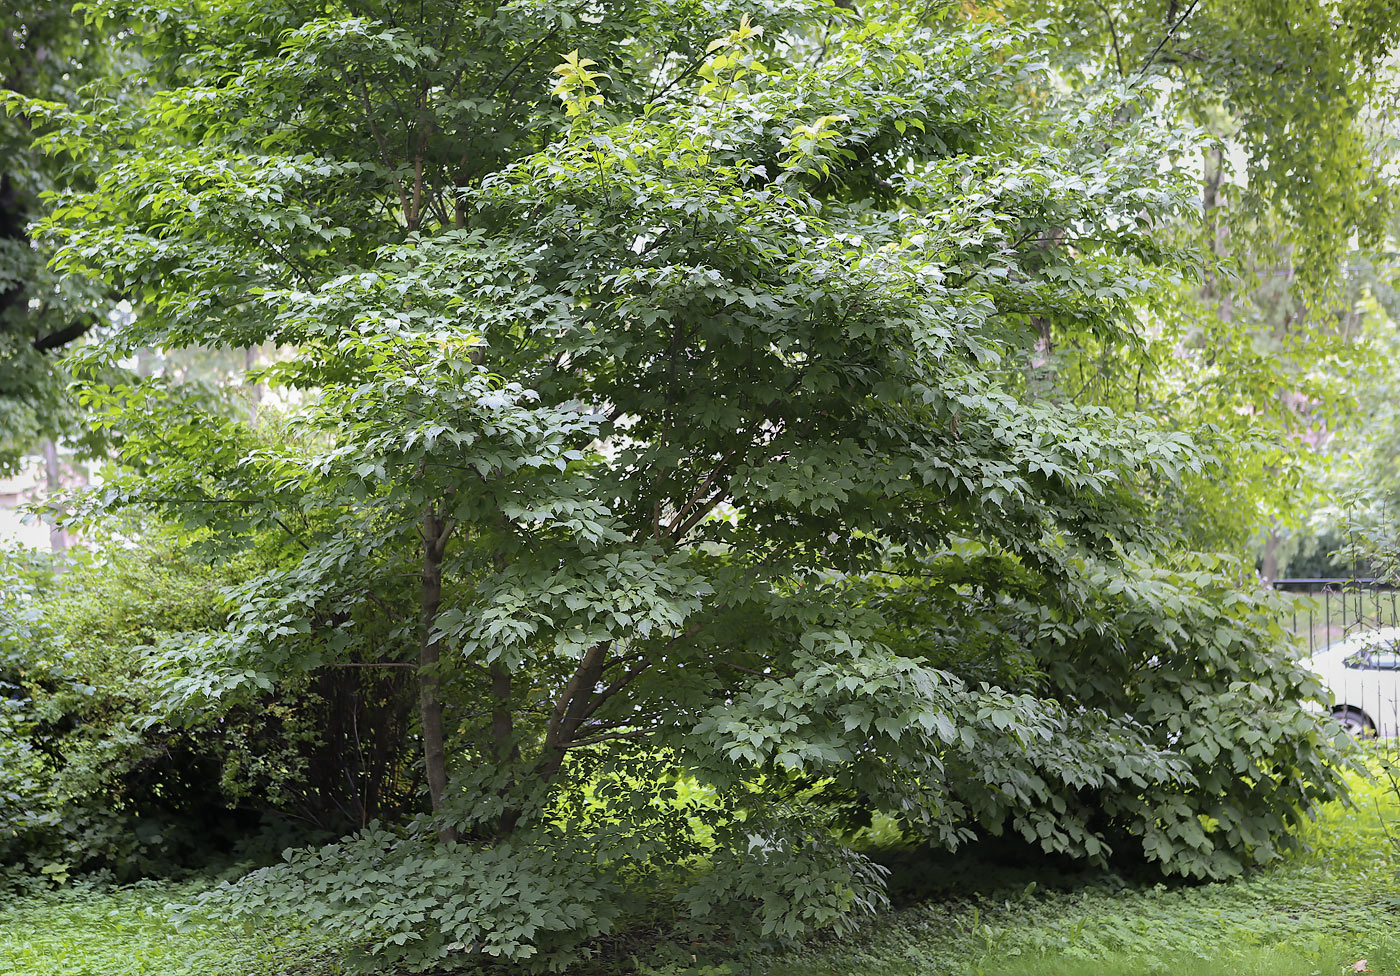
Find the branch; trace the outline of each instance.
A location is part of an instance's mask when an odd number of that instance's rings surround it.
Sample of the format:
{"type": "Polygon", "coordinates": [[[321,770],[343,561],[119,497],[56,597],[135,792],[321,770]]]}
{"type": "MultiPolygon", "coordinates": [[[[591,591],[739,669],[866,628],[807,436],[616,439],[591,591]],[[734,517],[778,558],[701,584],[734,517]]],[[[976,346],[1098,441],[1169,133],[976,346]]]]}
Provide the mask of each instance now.
{"type": "Polygon", "coordinates": [[[253,505],[266,503],[266,498],[187,498],[165,497],[153,497],[146,500],[152,504],[186,504],[190,505],[211,504],[232,504],[253,505]]]}
{"type": "Polygon", "coordinates": [[[1191,4],[1181,16],[1171,25],[1166,33],[1145,60],[1134,79],[1134,82],[1142,79],[1166,43],[1173,38],[1176,32],[1199,4],[1199,0],[1192,0],[1191,4]]]}
{"type": "Polygon", "coordinates": [[[388,145],[380,128],[369,98],[362,70],[356,73],[360,91],[360,98],[371,133],[379,149],[382,160],[399,196],[401,207],[406,220],[409,206],[408,196],[402,183],[397,174],[395,164],[388,150],[388,145]]]}
{"type": "Polygon", "coordinates": [[[92,319],[84,319],[73,323],[62,329],[34,339],[31,346],[36,352],[44,353],[63,346],[83,336],[96,325],[96,321],[92,319]]]}
{"type": "Polygon", "coordinates": [[[344,662],[324,665],[325,667],[340,668],[377,668],[375,667],[417,669],[418,665],[413,663],[395,662],[344,662]]]}
{"type": "MultiPolygon", "coordinates": [[[[581,709],[577,717],[575,729],[594,714],[597,710],[652,665],[644,656],[636,665],[614,680],[581,709]]],[[[659,652],[663,652],[679,641],[690,637],[703,629],[712,614],[693,624],[684,631],[675,635],[659,648],[659,652]]],[[[614,666],[627,658],[621,658],[599,669],[599,677],[611,666],[614,666]]]]}
{"type": "Polygon", "coordinates": [[[752,675],[768,678],[780,677],[787,678],[793,677],[793,673],[772,670],[766,671],[762,671],[739,665],[724,659],[716,659],[716,663],[735,670],[752,675]]]}
{"type": "Polygon", "coordinates": [[[703,55],[693,61],[685,68],[663,88],[648,99],[648,105],[664,96],[688,77],[700,69],[707,62],[707,56],[703,55]]]}
{"type": "Polygon", "coordinates": [[[677,536],[677,530],[683,523],[693,507],[701,502],[706,496],[715,480],[719,477],[735,454],[738,449],[731,449],[723,455],[702,481],[700,485],[685,502],[677,512],[667,532],[668,535],[677,536]]]}
{"type": "Polygon", "coordinates": [[[551,714],[546,731],[545,744],[562,748],[561,741],[574,730],[565,727],[577,716],[580,707],[574,704],[579,700],[579,693],[585,684],[591,684],[601,672],[604,654],[609,644],[606,640],[590,647],[567,682],[551,714]]]}
{"type": "Polygon", "coordinates": [[[582,709],[578,717],[580,725],[595,713],[598,709],[650,666],[650,662],[643,660],[611,683],[582,709]]]}
{"type": "Polygon", "coordinates": [[[1125,77],[1124,66],[1113,16],[1106,6],[1099,0],[1094,1],[1102,12],[1106,20],[1109,30],[1112,48],[1115,58],[1120,79],[1125,77]]]}
{"type": "Polygon", "coordinates": [[[651,729],[635,729],[627,732],[609,733],[572,741],[564,744],[559,748],[566,749],[572,749],[592,745],[611,740],[640,738],[651,735],[657,730],[651,729]]]}
{"type": "Polygon", "coordinates": [[[294,531],[283,521],[281,517],[275,514],[269,513],[270,517],[287,533],[290,538],[303,548],[304,551],[311,552],[310,546],[294,531]]]}
{"type": "Polygon", "coordinates": [[[690,516],[685,522],[678,526],[673,526],[670,533],[673,541],[679,541],[693,528],[697,525],[717,507],[728,495],[727,487],[721,489],[717,492],[690,516]]]}

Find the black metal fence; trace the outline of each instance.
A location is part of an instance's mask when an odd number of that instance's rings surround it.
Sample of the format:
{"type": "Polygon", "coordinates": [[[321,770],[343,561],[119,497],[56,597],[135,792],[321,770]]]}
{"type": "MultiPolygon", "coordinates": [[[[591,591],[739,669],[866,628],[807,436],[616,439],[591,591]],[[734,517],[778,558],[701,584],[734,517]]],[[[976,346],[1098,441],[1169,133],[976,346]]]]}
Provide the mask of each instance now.
{"type": "Polygon", "coordinates": [[[1400,626],[1400,592],[1391,584],[1369,578],[1286,578],[1273,581],[1273,587],[1285,595],[1291,605],[1288,628],[1306,642],[1310,656],[1353,634],[1384,627],[1400,626]]]}
{"type": "Polygon", "coordinates": [[[1304,578],[1276,580],[1272,585],[1283,594],[1289,606],[1285,624],[1304,643],[1311,658],[1345,641],[1345,647],[1312,663],[1333,696],[1333,714],[1354,733],[1391,739],[1400,736],[1400,634],[1375,634],[1380,629],[1400,627],[1400,593],[1393,584],[1370,578],[1304,578]]]}

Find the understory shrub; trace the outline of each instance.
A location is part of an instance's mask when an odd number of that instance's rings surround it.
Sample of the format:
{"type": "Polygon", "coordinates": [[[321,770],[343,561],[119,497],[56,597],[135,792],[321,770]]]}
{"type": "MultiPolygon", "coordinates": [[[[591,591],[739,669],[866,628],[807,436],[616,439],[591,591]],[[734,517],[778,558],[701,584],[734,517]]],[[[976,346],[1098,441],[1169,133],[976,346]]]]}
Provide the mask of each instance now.
{"type": "MultiPolygon", "coordinates": [[[[254,564],[251,558],[210,560],[206,550],[157,527],[147,527],[139,547],[118,536],[59,558],[19,551],[0,555],[0,786],[0,872],[12,880],[56,881],[98,870],[119,881],[183,873],[219,858],[265,859],[287,843],[342,832],[383,811],[394,817],[412,798],[406,775],[400,774],[406,730],[384,736],[387,759],[375,752],[383,683],[351,673],[317,675],[204,721],[197,711],[173,716],[165,706],[158,647],[170,647],[222,626],[228,616],[225,588],[254,564]],[[348,783],[338,738],[362,733],[366,741],[348,783]]],[[[401,712],[401,690],[384,696],[401,712]]]]}

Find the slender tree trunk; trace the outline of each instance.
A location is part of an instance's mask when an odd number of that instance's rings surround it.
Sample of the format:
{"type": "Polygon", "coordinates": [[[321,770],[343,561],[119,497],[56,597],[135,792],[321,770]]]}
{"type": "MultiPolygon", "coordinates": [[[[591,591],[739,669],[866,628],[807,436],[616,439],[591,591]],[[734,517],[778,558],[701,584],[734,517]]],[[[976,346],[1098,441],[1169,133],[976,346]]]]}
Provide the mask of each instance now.
{"type": "MultiPolygon", "coordinates": [[[[248,387],[253,406],[253,414],[255,420],[262,400],[263,392],[263,386],[245,377],[245,383],[248,387]]],[[[257,365],[259,358],[259,346],[249,346],[244,349],[244,367],[245,373],[257,365]]]]}
{"type": "Polygon", "coordinates": [[[1279,570],[1279,561],[1278,554],[1280,539],[1276,524],[1271,524],[1267,534],[1261,560],[1261,577],[1267,582],[1273,582],[1278,578],[1279,570]]]}
{"type": "MultiPolygon", "coordinates": [[[[1202,212],[1207,235],[1207,243],[1213,255],[1218,258],[1224,258],[1226,251],[1227,230],[1218,213],[1226,191],[1223,182],[1225,161],[1223,152],[1218,146],[1207,151],[1204,166],[1202,193],[1202,212]]],[[[1220,318],[1228,321],[1231,315],[1230,296],[1222,293],[1218,273],[1212,264],[1205,269],[1203,293],[1208,301],[1218,302],[1220,318]]]]}
{"type": "MultiPolygon", "coordinates": [[[[490,664],[491,692],[494,700],[491,716],[491,748],[494,760],[501,765],[518,765],[520,758],[520,749],[515,741],[513,717],[511,709],[512,675],[499,660],[490,664]]],[[[503,837],[509,836],[518,824],[522,812],[515,804],[509,804],[498,821],[498,836],[503,837]]],[[[511,790],[508,786],[503,789],[503,794],[511,790]]]]}
{"type": "MultiPolygon", "coordinates": [[[[53,439],[44,440],[42,449],[45,462],[46,484],[48,497],[52,498],[62,487],[61,472],[56,443],[53,439]]],[[[66,531],[55,522],[50,527],[50,547],[55,552],[65,552],[69,546],[66,531]]]]}
{"type": "MultiPolygon", "coordinates": [[[[1054,360],[1055,346],[1052,324],[1049,318],[1032,314],[1028,322],[1036,332],[1026,378],[1026,392],[1031,399],[1047,399],[1056,396],[1059,382],[1058,371],[1054,360]]],[[[1045,230],[1040,240],[1027,246],[1026,259],[1037,266],[1042,259],[1060,245],[1067,231],[1062,225],[1045,230]]]]}
{"type": "Polygon", "coordinates": [[[1040,316],[1032,316],[1030,322],[1037,332],[1027,375],[1027,394],[1034,399],[1045,399],[1054,394],[1058,378],[1054,363],[1054,348],[1053,335],[1050,320],[1040,316]]]}
{"type": "MultiPolygon", "coordinates": [[[[430,508],[423,518],[424,559],[421,584],[421,639],[418,675],[420,696],[420,707],[425,767],[432,810],[435,815],[442,815],[447,782],[443,718],[438,667],[440,657],[438,641],[433,636],[441,600],[442,586],[442,560],[451,525],[430,508]]],[[[455,827],[444,824],[438,832],[439,839],[444,845],[458,840],[455,827]]]]}

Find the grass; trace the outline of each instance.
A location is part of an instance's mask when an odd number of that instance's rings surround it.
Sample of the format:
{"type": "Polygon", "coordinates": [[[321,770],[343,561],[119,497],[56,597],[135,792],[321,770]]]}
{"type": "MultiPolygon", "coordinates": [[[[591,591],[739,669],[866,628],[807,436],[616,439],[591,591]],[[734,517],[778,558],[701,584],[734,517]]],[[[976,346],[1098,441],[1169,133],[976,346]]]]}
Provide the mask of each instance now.
{"type": "Polygon", "coordinates": [[[179,931],[170,920],[166,905],[192,900],[209,882],[177,884],[148,882],[118,889],[77,886],[0,905],[0,973],[21,976],[294,976],[329,976],[339,972],[319,951],[316,938],[291,923],[276,929],[253,930],[210,922],[196,931],[179,931]]]}
{"type": "MultiPolygon", "coordinates": [[[[1400,803],[1378,783],[1354,781],[1355,807],[1332,804],[1302,834],[1312,849],[1238,883],[1195,886],[1132,885],[1102,879],[1089,883],[1068,879],[1062,890],[1046,890],[1046,878],[974,897],[928,902],[893,912],[855,938],[822,940],[761,967],[766,976],[1177,976],[1342,976],[1361,958],[1377,976],[1400,976],[1400,858],[1387,842],[1382,820],[1400,821],[1400,803]]],[[[276,929],[251,930],[210,920],[197,931],[180,931],[169,921],[166,904],[191,901],[208,883],[151,883],[118,889],[70,887],[0,905],[0,973],[22,976],[330,976],[338,972],[323,944],[289,919],[276,929]]],[[[744,971],[722,965],[696,970],[714,974],[744,971]]]]}
{"type": "Polygon", "coordinates": [[[923,904],[904,910],[871,927],[860,938],[828,943],[790,956],[769,969],[769,976],[1130,976],[1157,974],[1190,976],[1340,976],[1362,958],[1377,976],[1400,976],[1400,860],[1388,841],[1382,822],[1400,820],[1400,803],[1379,783],[1354,780],[1355,808],[1332,804],[1302,834],[1312,849],[1240,882],[1194,886],[1133,886],[1103,882],[1060,891],[1006,891],[969,900],[923,904]]]}

